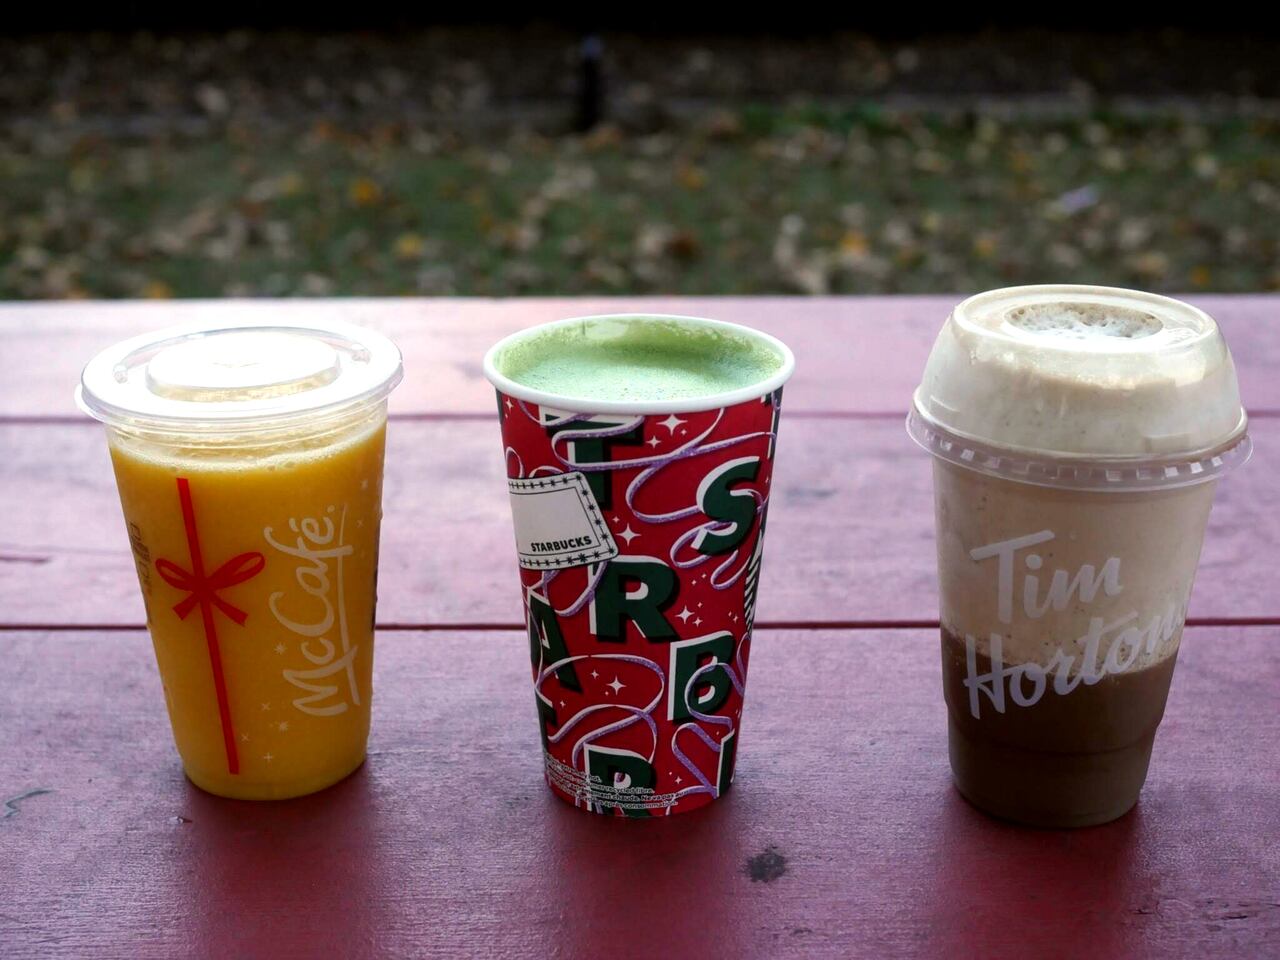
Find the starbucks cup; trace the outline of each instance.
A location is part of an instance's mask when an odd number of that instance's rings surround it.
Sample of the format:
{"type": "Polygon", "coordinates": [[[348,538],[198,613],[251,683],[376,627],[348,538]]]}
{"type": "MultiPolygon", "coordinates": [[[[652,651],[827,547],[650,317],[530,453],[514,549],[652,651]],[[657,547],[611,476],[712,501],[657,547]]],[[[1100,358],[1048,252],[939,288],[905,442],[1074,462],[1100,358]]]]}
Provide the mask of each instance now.
{"type": "Polygon", "coordinates": [[[1216,482],[1248,459],[1250,448],[1232,360],[1218,327],[1206,313],[1171,298],[1106,287],[1057,285],[1020,287],[979,294],[956,306],[933,347],[908,420],[909,434],[934,457],[943,682],[948,711],[951,767],[957,788],[973,805],[998,817],[1037,826],[1068,827],[1102,823],[1123,815],[1137,801],[1165,704],[1216,482]]]}
{"type": "Polygon", "coordinates": [[[634,817],[662,816],[698,808],[723,795],[733,779],[759,580],[782,388],[795,366],[790,350],[774,338],[738,325],[685,317],[616,316],[573,319],[526,330],[498,342],[484,358],[485,375],[496,385],[546,781],[557,795],[587,811],[634,817]]]}
{"type": "Polygon", "coordinates": [[[86,366],[76,398],[84,411],[105,423],[126,525],[177,748],[189,779],[212,794],[245,799],[275,799],[311,793],[344,778],[363,762],[369,728],[374,618],[387,396],[401,377],[400,353],[389,340],[371,331],[344,323],[228,325],[176,328],[127,340],[99,354],[86,366]]]}

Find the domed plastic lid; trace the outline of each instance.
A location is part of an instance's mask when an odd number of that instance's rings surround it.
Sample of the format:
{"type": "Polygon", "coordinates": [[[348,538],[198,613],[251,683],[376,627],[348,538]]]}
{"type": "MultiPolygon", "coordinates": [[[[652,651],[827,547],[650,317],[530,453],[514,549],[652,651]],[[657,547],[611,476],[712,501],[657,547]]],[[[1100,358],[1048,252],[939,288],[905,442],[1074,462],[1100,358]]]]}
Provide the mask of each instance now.
{"type": "Polygon", "coordinates": [[[1208,480],[1247,460],[1250,450],[1234,367],[1222,334],[1211,317],[1186,303],[1152,294],[1106,287],[1057,285],[1016,287],[979,294],[958,305],[943,326],[931,353],[907,423],[912,437],[936,456],[984,472],[1043,485],[1090,489],[1138,489],[1184,485],[1208,480]]]}
{"type": "Polygon", "coordinates": [[[181,434],[210,429],[252,432],[345,413],[384,399],[402,378],[401,354],[394,344],[381,334],[352,324],[327,321],[323,323],[229,323],[213,327],[175,327],[120,342],[95,356],[84,369],[76,401],[85,412],[105,423],[181,434]]]}

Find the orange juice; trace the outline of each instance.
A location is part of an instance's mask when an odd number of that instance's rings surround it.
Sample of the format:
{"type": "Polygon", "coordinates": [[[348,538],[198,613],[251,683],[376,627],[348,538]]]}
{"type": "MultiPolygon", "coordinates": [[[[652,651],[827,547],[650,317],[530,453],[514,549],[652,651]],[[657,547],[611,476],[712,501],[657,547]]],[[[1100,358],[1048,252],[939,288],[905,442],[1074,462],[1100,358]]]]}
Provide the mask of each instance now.
{"type": "MultiPolygon", "coordinates": [[[[203,341],[178,344],[178,360],[152,348],[131,351],[150,371],[138,375],[129,415],[107,419],[110,450],[176,745],[190,780],[210,793],[244,799],[277,799],[314,792],[342,779],[363,763],[369,730],[378,545],[388,386],[372,391],[357,362],[373,334],[361,330],[349,356],[331,357],[333,342],[308,357],[309,346],[240,332],[224,349],[203,341]],[[357,381],[342,391],[333,388],[345,375],[357,381]],[[307,405],[307,394],[318,394],[319,411],[307,405]]],[[[89,409],[113,388],[89,375],[84,378],[100,392],[81,401],[89,409]]]]}
{"type": "Polygon", "coordinates": [[[153,559],[153,571],[141,578],[148,619],[177,746],[190,779],[210,792],[244,798],[272,798],[313,792],[347,775],[362,762],[369,728],[374,609],[385,424],[379,423],[317,450],[239,451],[204,459],[149,445],[116,431],[110,447],[125,517],[136,555],[153,559]],[[234,566],[224,588],[209,591],[224,692],[217,691],[200,602],[188,603],[195,593],[193,563],[185,518],[192,515],[206,580],[241,556],[239,583],[234,566]]]}

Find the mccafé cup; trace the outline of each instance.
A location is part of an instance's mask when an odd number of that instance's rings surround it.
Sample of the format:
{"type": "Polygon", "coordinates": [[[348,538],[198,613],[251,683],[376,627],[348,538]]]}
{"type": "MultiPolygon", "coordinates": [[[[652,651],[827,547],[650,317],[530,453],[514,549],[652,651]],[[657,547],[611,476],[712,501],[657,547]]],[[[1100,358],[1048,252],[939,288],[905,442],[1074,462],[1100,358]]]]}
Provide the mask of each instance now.
{"type": "Polygon", "coordinates": [[[659,816],[699,808],[724,794],[733,778],[757,597],[782,390],[795,365],[790,350],[778,340],[748,328],[695,318],[623,316],[571,319],[522,331],[497,343],[485,357],[485,371],[497,392],[546,780],[556,795],[587,811],[633,817],[659,816]]]}
{"type": "Polygon", "coordinates": [[[83,410],[104,423],[175,742],[187,775],[200,788],[228,798],[275,799],[311,793],[344,778],[363,762],[369,730],[375,601],[387,396],[401,378],[401,356],[392,342],[372,331],[344,323],[235,324],[170,329],[121,342],[89,361],[76,397],[83,410]]]}

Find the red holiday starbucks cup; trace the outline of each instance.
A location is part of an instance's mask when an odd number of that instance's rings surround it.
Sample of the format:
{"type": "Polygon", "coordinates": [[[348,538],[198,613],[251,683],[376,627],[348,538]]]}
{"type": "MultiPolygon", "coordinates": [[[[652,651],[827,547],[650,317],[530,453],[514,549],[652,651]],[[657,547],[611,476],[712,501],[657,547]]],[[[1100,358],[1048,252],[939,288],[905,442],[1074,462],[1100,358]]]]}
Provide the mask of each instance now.
{"type": "Polygon", "coordinates": [[[560,798],[596,813],[643,817],[695,810],[722,795],[733,781],[783,386],[795,367],[790,349],[772,337],[741,326],[697,318],[621,316],[572,319],[526,330],[498,342],[485,357],[485,375],[496,385],[547,784],[560,798]],[[772,358],[769,375],[728,391],[668,400],[588,399],[519,384],[504,372],[503,356],[556,328],[606,340],[640,323],[739,339],[772,358]]]}

